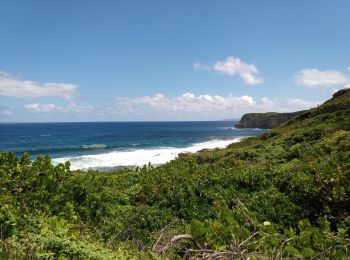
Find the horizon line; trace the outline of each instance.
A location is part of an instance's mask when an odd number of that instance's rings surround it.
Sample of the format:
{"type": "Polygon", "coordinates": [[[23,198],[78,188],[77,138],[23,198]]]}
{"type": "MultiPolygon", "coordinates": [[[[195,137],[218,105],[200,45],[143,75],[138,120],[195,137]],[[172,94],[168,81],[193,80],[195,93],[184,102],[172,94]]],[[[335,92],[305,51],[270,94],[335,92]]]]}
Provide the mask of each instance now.
{"type": "Polygon", "coordinates": [[[32,124],[53,123],[152,123],[171,122],[211,122],[230,121],[238,121],[241,119],[219,119],[215,120],[152,120],[146,121],[148,120],[141,121],[143,120],[137,121],[110,121],[42,121],[24,122],[0,122],[0,124],[32,124]]]}

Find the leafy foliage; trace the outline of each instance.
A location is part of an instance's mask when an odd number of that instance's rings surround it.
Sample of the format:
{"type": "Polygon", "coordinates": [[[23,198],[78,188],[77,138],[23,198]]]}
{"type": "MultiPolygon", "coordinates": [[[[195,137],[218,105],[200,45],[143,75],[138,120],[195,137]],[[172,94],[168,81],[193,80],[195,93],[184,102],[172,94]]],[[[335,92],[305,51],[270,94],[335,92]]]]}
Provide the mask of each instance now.
{"type": "Polygon", "coordinates": [[[221,209],[216,219],[203,222],[196,220],[191,221],[191,234],[193,238],[195,249],[190,249],[186,251],[187,256],[198,258],[213,258],[218,257],[259,259],[262,256],[269,259],[289,258],[316,259],[322,258],[337,259],[348,259],[350,255],[348,248],[350,244],[350,240],[346,235],[346,230],[340,227],[337,232],[331,232],[330,225],[326,217],[319,218],[319,226],[314,226],[306,219],[300,220],[295,228],[290,227],[280,231],[271,221],[258,222],[258,218],[251,212],[238,200],[238,204],[233,211],[226,208],[221,209]]]}

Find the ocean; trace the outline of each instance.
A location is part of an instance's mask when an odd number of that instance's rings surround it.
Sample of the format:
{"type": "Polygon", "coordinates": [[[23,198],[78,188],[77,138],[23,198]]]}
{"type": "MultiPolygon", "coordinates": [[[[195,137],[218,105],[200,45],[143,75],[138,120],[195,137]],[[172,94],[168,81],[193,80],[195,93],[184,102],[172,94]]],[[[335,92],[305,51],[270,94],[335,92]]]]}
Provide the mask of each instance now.
{"type": "Polygon", "coordinates": [[[72,170],[93,168],[104,169],[119,167],[140,166],[150,163],[154,165],[159,165],[174,159],[181,153],[188,152],[195,152],[203,149],[222,148],[245,137],[258,135],[266,131],[261,129],[235,129],[233,121],[215,121],[199,122],[97,122],[75,123],[7,123],[0,124],[0,152],[15,152],[18,156],[27,151],[33,160],[40,154],[51,156],[54,164],[70,161],[72,170]]]}

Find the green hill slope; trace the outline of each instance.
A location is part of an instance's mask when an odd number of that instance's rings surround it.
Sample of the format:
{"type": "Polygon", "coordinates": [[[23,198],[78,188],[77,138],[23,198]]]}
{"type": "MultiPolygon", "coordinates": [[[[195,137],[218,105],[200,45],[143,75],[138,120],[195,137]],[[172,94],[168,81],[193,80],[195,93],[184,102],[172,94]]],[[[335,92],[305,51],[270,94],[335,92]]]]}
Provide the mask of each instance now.
{"type": "Polygon", "coordinates": [[[225,149],[185,156],[154,169],[149,166],[133,170],[124,170],[112,173],[69,171],[69,164],[52,166],[48,157],[38,159],[31,163],[26,155],[20,159],[9,153],[2,153],[0,157],[0,202],[1,251],[4,256],[16,258],[14,252],[19,256],[30,255],[37,258],[77,257],[95,259],[104,259],[116,257],[157,258],[175,257],[198,258],[275,258],[321,258],[348,259],[350,255],[349,227],[350,223],[350,89],[338,91],[329,101],[294,118],[282,126],[269,131],[261,136],[248,138],[225,149]]]}

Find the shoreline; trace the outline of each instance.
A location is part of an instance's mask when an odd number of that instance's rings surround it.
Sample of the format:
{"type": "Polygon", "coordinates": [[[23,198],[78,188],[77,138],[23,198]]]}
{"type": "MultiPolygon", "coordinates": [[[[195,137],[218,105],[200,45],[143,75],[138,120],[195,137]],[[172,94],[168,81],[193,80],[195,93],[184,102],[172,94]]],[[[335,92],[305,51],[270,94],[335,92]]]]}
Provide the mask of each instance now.
{"type": "Polygon", "coordinates": [[[227,140],[221,140],[217,139],[204,142],[196,143],[188,147],[177,148],[175,147],[168,147],[148,149],[141,149],[125,151],[115,151],[99,154],[76,156],[57,158],[51,160],[54,165],[68,161],[71,163],[71,170],[81,170],[86,171],[90,170],[111,171],[126,168],[142,167],[149,164],[156,167],[176,159],[182,156],[201,152],[209,151],[215,149],[222,149],[233,143],[239,142],[248,136],[239,137],[227,140]]]}

